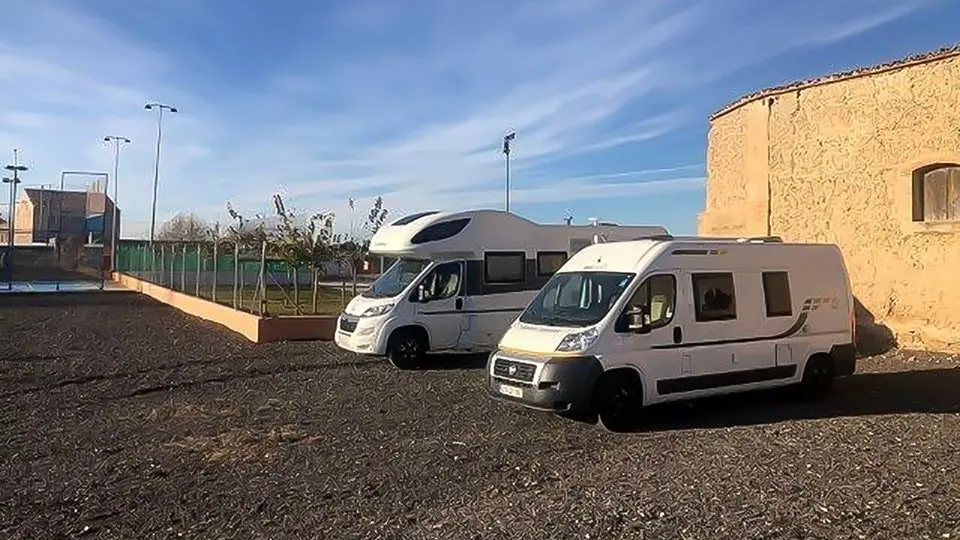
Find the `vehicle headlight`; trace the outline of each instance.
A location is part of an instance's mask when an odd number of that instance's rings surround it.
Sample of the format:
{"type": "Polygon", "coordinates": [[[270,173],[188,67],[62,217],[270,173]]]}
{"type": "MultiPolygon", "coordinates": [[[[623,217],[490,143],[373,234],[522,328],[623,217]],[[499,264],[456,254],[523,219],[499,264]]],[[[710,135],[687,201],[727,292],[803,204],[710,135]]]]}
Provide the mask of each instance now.
{"type": "Polygon", "coordinates": [[[569,334],[564,337],[556,349],[557,352],[577,352],[585,350],[591,346],[595,342],[599,335],[599,331],[595,328],[591,328],[584,331],[569,334]]]}
{"type": "Polygon", "coordinates": [[[361,317],[369,317],[382,315],[390,311],[394,306],[394,304],[385,304],[383,305],[373,306],[365,310],[361,315],[361,317]]]}

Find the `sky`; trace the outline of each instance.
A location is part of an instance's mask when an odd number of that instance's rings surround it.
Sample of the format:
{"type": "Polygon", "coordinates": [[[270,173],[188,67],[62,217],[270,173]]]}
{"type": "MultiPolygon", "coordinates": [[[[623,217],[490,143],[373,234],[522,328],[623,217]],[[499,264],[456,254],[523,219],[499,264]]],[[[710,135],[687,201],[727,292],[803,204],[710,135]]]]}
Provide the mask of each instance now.
{"type": "MultiPolygon", "coordinates": [[[[809,0],[801,3],[760,0],[487,0],[479,3],[438,0],[245,0],[0,0],[6,23],[0,38],[0,155],[28,166],[21,187],[60,184],[62,171],[113,172],[113,150],[101,140],[108,134],[131,138],[120,153],[119,182],[111,178],[110,195],[117,187],[123,236],[144,238],[149,230],[158,118],[143,105],[155,101],[179,108],[163,118],[157,213],[158,225],[178,212],[193,212],[210,221],[228,222],[227,201],[244,214],[272,213],[275,192],[300,214],[334,210],[340,231],[363,216],[375,197],[382,196],[391,218],[416,211],[505,207],[505,168],[501,137],[515,130],[510,160],[511,210],[536,221],[558,223],[568,216],[580,224],[592,217],[628,224],[658,224],[677,234],[693,234],[704,202],[707,117],[742,94],[786,82],[891,60],[960,42],[960,2],[949,0],[809,0]],[[357,214],[352,218],[346,202],[355,198],[357,214]]],[[[84,189],[96,176],[65,175],[66,188],[84,189]]]]}

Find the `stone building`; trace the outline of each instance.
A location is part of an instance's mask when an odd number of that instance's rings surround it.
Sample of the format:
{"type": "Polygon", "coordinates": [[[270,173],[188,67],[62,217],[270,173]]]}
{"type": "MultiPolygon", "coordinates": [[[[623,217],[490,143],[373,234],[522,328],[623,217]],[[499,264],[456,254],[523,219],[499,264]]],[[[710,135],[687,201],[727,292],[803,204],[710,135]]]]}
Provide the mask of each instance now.
{"type": "Polygon", "coordinates": [[[716,112],[710,119],[707,156],[708,175],[705,210],[698,216],[698,232],[705,235],[780,235],[786,240],[838,243],[844,254],[859,303],[858,316],[862,337],[894,336],[901,345],[937,350],[960,348],[960,290],[956,276],[960,274],[960,83],[960,47],[956,46],[886,64],[763,90],[744,97],[716,112]]]}

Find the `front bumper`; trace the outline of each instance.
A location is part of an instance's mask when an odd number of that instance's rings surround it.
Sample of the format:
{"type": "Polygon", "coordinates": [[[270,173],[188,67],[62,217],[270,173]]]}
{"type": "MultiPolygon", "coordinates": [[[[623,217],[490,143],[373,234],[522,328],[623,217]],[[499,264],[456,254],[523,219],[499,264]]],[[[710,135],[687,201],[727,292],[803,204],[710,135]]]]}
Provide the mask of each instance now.
{"type": "Polygon", "coordinates": [[[377,318],[364,318],[342,314],[337,319],[334,340],[337,346],[348,351],[360,354],[383,355],[378,346],[379,328],[380,321],[374,320],[377,318]]]}
{"type": "Polygon", "coordinates": [[[579,414],[590,412],[593,385],[603,372],[603,367],[595,356],[557,357],[536,359],[494,351],[488,358],[486,376],[488,394],[496,400],[518,404],[531,409],[556,413],[579,414]],[[510,366],[517,368],[510,374],[510,366]]]}

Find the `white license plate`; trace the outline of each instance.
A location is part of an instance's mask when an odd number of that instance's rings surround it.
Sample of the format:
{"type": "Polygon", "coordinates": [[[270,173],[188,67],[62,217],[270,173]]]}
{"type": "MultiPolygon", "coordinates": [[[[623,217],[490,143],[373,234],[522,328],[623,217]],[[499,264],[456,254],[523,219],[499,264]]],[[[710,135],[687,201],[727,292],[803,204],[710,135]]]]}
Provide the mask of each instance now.
{"type": "Polygon", "coordinates": [[[521,388],[508,385],[499,385],[499,392],[502,394],[517,398],[523,398],[523,389],[521,388]]]}

